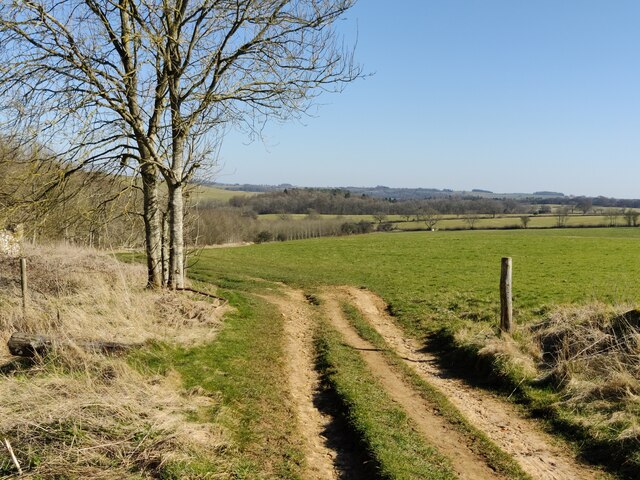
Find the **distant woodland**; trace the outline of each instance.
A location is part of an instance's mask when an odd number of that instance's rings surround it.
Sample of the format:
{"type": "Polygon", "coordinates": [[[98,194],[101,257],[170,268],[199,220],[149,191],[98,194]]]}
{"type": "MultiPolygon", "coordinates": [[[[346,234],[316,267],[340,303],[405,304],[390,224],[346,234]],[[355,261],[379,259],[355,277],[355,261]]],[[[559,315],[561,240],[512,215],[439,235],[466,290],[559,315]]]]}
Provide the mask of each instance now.
{"type": "MultiPolygon", "coordinates": [[[[602,215],[602,226],[637,226],[640,200],[625,200],[602,197],[588,197],[550,196],[555,192],[541,192],[541,195],[496,197],[490,192],[479,190],[463,195],[451,191],[431,189],[407,189],[399,198],[374,196],[345,189],[296,188],[291,186],[263,187],[263,193],[251,195],[241,192],[227,200],[201,200],[196,192],[209,186],[193,185],[185,193],[185,240],[190,249],[212,244],[302,239],[323,236],[349,235],[397,229],[399,225],[411,223],[411,230],[435,230],[442,218],[460,218],[462,223],[456,228],[476,228],[478,218],[499,218],[507,216],[514,220],[507,228],[527,228],[530,218],[541,216],[553,217],[550,227],[564,227],[568,216],[602,215]]],[[[140,180],[117,172],[106,173],[97,168],[77,171],[47,155],[45,147],[28,148],[5,139],[0,144],[0,221],[4,226],[22,224],[24,236],[32,242],[58,240],[101,248],[143,248],[145,239],[142,219],[143,201],[140,180]]],[[[390,193],[389,187],[374,187],[370,191],[390,193]]],[[[160,190],[160,205],[166,205],[167,193],[160,190]]],[[[166,206],[160,212],[164,223],[169,212],[166,206]]]]}
{"type": "Polygon", "coordinates": [[[627,200],[602,197],[572,197],[561,195],[557,197],[546,195],[517,196],[504,198],[487,196],[484,190],[482,197],[476,191],[466,195],[451,193],[445,195],[442,190],[433,195],[415,196],[416,189],[407,189],[409,198],[403,199],[392,197],[382,198],[365,194],[357,194],[350,190],[338,189],[285,188],[279,191],[271,191],[255,196],[237,196],[230,200],[231,206],[252,209],[259,214],[289,213],[294,214],[308,213],[311,209],[321,214],[342,215],[374,215],[382,212],[391,215],[415,215],[427,211],[434,211],[439,214],[462,215],[470,213],[494,215],[507,214],[528,214],[551,213],[550,209],[544,206],[557,205],[569,207],[571,213],[580,212],[584,214],[591,212],[597,213],[603,208],[640,208],[640,199],[627,200]]]}

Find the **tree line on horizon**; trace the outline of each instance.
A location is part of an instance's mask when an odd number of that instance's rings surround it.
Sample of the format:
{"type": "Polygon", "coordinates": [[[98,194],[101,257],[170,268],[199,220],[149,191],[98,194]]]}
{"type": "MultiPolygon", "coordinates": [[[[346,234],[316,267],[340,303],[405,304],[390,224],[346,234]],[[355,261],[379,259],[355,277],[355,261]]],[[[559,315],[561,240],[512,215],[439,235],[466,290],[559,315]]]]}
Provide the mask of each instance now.
{"type": "Polygon", "coordinates": [[[464,215],[469,213],[494,216],[503,215],[526,214],[536,215],[552,213],[551,205],[568,206],[570,213],[602,213],[601,208],[640,208],[640,200],[626,200],[597,197],[520,198],[490,198],[471,195],[463,196],[454,195],[402,200],[394,198],[379,198],[363,194],[355,196],[350,190],[313,188],[287,188],[277,191],[270,191],[254,196],[238,195],[229,199],[229,205],[236,208],[249,209],[258,214],[306,214],[310,211],[328,215],[373,215],[380,214],[414,216],[426,212],[434,212],[441,215],[464,215]]]}
{"type": "MultiPolygon", "coordinates": [[[[454,216],[462,219],[466,228],[474,228],[480,217],[513,216],[520,228],[527,228],[530,218],[537,215],[556,216],[555,226],[564,227],[570,214],[596,213],[605,217],[603,226],[618,226],[620,217],[627,226],[637,226],[639,214],[637,210],[608,207],[604,209],[593,205],[592,199],[577,198],[569,205],[531,204],[523,201],[457,197],[402,201],[369,197],[335,189],[290,189],[253,196],[236,196],[227,201],[199,201],[195,191],[188,189],[185,193],[185,246],[189,251],[211,244],[289,240],[368,233],[375,230],[388,231],[394,228],[388,215],[401,216],[394,221],[417,222],[416,229],[434,229],[443,216],[454,216]],[[366,216],[360,219],[350,219],[345,216],[366,216]],[[273,214],[267,220],[260,214],[273,214]]],[[[68,178],[64,189],[55,188],[65,170],[41,152],[23,151],[0,141],[0,175],[7,180],[0,185],[0,223],[25,222],[25,236],[31,241],[62,240],[70,243],[108,249],[121,248],[142,248],[144,244],[142,215],[143,201],[139,180],[134,177],[110,175],[99,172],[80,172],[68,178]],[[33,155],[41,155],[37,162],[33,155]]],[[[164,269],[169,255],[165,229],[162,242],[161,260],[164,269]]],[[[166,193],[160,191],[161,205],[166,203],[166,193]]],[[[163,208],[160,215],[166,219],[167,211],[163,208]]]]}

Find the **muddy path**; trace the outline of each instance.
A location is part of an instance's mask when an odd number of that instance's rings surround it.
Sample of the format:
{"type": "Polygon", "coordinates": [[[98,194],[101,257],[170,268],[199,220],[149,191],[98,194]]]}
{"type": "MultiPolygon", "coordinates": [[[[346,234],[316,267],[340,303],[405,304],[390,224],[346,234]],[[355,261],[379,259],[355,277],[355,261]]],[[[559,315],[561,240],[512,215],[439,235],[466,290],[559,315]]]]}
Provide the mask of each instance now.
{"type": "Polygon", "coordinates": [[[516,460],[525,472],[535,479],[548,480],[557,480],[609,478],[605,474],[579,462],[567,447],[563,445],[556,439],[542,431],[535,421],[524,417],[514,406],[492,394],[473,387],[458,379],[448,377],[445,371],[440,368],[434,355],[423,351],[418,342],[406,337],[390,316],[386,312],[386,305],[379,297],[368,291],[352,287],[332,289],[331,298],[347,300],[354,305],[400,357],[424,379],[442,392],[465,417],[477,428],[482,431],[497,445],[516,460]]]}
{"type": "Polygon", "coordinates": [[[315,367],[315,357],[313,347],[313,322],[314,314],[301,291],[286,289],[284,297],[274,295],[262,297],[278,308],[284,320],[284,349],[288,374],[287,379],[291,396],[294,403],[300,432],[304,442],[305,466],[304,479],[315,480],[337,480],[341,479],[358,480],[371,479],[370,470],[364,466],[368,458],[353,443],[342,419],[335,416],[332,411],[332,400],[320,387],[320,379],[315,367]]]}

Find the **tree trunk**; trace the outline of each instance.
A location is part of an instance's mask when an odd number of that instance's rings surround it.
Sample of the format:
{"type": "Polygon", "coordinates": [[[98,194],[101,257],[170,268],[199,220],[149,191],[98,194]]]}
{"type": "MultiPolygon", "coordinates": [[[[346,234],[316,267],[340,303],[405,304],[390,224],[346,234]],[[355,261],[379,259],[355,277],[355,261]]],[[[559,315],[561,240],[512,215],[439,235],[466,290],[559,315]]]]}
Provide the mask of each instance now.
{"type": "Polygon", "coordinates": [[[24,357],[32,357],[38,355],[45,355],[53,346],[62,347],[69,347],[73,345],[81,348],[86,351],[94,352],[109,353],[113,354],[127,351],[133,348],[141,346],[141,344],[128,344],[117,342],[103,341],[97,340],[72,342],[65,340],[55,339],[47,336],[30,334],[22,332],[14,332],[7,343],[9,351],[12,355],[24,357]]]}
{"type": "Polygon", "coordinates": [[[143,193],[144,211],[143,215],[145,228],[145,246],[147,261],[148,276],[147,285],[148,288],[162,288],[161,248],[161,224],[158,195],[158,182],[156,170],[152,165],[147,164],[143,164],[141,168],[141,173],[143,185],[143,193]]]}
{"type": "Polygon", "coordinates": [[[169,275],[169,221],[167,213],[162,213],[162,243],[161,252],[162,272],[163,284],[165,287],[168,283],[169,275]]]}
{"type": "Polygon", "coordinates": [[[173,289],[180,289],[184,287],[184,239],[183,234],[184,220],[183,189],[182,184],[178,183],[169,187],[169,235],[170,239],[169,258],[169,275],[168,286],[173,289]]]}
{"type": "Polygon", "coordinates": [[[172,144],[170,172],[165,175],[169,193],[169,232],[170,242],[168,287],[174,289],[184,288],[184,207],[183,190],[185,158],[185,147],[188,134],[188,129],[182,116],[182,94],[180,86],[182,61],[177,42],[181,34],[179,23],[179,18],[184,14],[184,10],[176,13],[175,22],[168,25],[168,79],[169,101],[171,113],[171,138],[172,144]]]}
{"type": "Polygon", "coordinates": [[[174,119],[175,124],[172,128],[172,158],[171,177],[167,179],[169,198],[168,206],[169,210],[169,271],[168,286],[172,289],[179,289],[184,287],[184,209],[183,186],[183,173],[186,133],[175,125],[179,123],[174,119]]]}

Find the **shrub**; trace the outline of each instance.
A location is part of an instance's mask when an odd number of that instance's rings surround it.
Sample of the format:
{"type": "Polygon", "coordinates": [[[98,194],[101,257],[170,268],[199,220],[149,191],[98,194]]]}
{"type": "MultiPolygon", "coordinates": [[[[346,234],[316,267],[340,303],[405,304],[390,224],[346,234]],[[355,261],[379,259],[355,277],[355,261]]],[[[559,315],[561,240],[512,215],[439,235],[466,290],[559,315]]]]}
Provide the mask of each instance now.
{"type": "Polygon", "coordinates": [[[266,230],[262,230],[256,235],[255,239],[255,243],[263,243],[271,241],[273,238],[273,234],[270,232],[266,230]]]}
{"type": "Polygon", "coordinates": [[[373,229],[373,225],[371,222],[362,221],[358,222],[346,222],[341,225],[340,230],[343,234],[359,234],[370,233],[373,229]]]}

